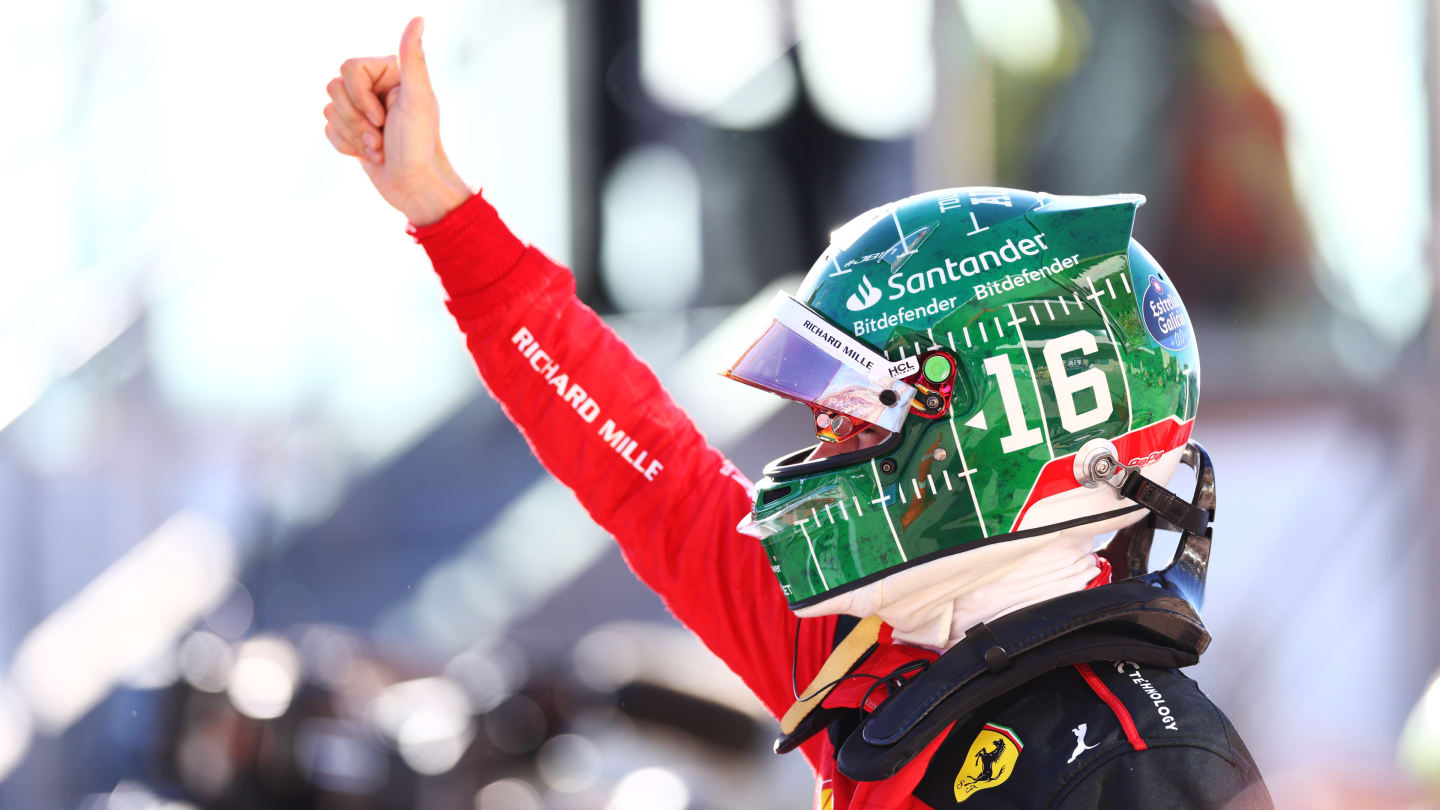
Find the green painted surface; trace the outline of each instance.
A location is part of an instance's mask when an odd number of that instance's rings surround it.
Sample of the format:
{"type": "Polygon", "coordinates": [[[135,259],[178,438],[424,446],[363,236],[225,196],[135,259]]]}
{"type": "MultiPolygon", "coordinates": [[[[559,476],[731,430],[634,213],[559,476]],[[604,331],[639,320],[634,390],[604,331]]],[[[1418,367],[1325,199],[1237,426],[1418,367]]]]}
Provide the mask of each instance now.
{"type": "Polygon", "coordinates": [[[868,213],[846,227],[811,269],[797,297],[833,323],[895,359],[940,348],[954,355],[958,368],[951,411],[941,420],[909,415],[898,448],[889,454],[897,469],[888,475],[875,460],[803,478],[760,482],[754,518],[785,526],[762,541],[791,603],[812,600],[909,561],[959,550],[1010,532],[1042,468],[1097,435],[1112,439],[1171,417],[1193,419],[1199,383],[1198,353],[1183,310],[1165,273],[1129,236],[1140,197],[1054,197],[1013,190],[971,188],[929,192],[868,213]],[[1019,405],[1017,424],[1011,424],[1004,402],[1006,387],[1019,405]]]}

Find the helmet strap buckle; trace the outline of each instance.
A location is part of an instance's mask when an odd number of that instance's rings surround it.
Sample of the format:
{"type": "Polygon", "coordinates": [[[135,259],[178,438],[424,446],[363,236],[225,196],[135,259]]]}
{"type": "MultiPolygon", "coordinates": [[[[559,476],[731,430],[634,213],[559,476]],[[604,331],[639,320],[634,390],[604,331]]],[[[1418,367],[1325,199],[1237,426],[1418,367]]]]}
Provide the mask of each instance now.
{"type": "Polygon", "coordinates": [[[1073,468],[1077,482],[1088,489],[1103,485],[1111,487],[1119,497],[1127,498],[1144,506],[1170,527],[1197,535],[1204,534],[1213,518],[1213,510],[1205,508],[1179,496],[1141,474],[1140,467],[1125,464],[1119,460],[1116,448],[1108,439],[1096,438],[1085,443],[1076,454],[1073,468]]]}
{"type": "Polygon", "coordinates": [[[1136,474],[1140,467],[1127,465],[1119,461],[1117,449],[1110,440],[1103,438],[1096,438],[1088,441],[1076,452],[1073,469],[1076,482],[1087,488],[1096,488],[1104,484],[1120,492],[1128,479],[1136,474]]]}

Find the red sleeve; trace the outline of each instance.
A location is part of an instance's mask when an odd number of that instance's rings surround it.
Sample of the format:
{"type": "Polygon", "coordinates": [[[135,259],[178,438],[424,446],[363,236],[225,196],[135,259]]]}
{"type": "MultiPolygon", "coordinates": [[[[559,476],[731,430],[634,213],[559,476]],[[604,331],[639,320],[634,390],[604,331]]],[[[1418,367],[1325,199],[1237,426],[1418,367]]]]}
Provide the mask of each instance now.
{"type": "MultiPolygon", "coordinates": [[[[706,439],[667,393],[652,370],[631,351],[598,316],[575,297],[572,274],[512,235],[486,200],[477,194],[438,223],[411,231],[429,255],[450,299],[447,305],[460,326],[484,383],[547,469],[574,492],[591,517],[616,538],[632,571],[662,597],[670,611],[738,674],[777,718],[792,704],[791,661],[797,619],[788,608],[759,543],[734,528],[750,508],[748,483],[706,439]]],[[[830,651],[834,618],[804,622],[798,664],[798,682],[805,685],[830,651]]],[[[805,752],[813,765],[819,741],[805,752]]]]}

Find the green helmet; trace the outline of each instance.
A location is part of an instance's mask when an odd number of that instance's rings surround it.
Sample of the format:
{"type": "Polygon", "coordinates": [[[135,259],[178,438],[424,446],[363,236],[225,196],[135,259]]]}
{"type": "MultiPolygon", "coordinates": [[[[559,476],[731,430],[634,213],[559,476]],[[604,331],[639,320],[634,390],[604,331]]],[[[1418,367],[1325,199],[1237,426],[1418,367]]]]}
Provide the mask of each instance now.
{"type": "Polygon", "coordinates": [[[757,486],[754,508],[740,528],[760,538],[793,609],[806,608],[906,568],[985,545],[1105,522],[1108,529],[1139,518],[1141,507],[1106,488],[1083,488],[1074,469],[1080,447],[1099,438],[1113,442],[1119,460],[1164,485],[1188,439],[1198,402],[1199,357],[1186,311],[1165,272],[1130,235],[1142,196],[1072,197],[997,188],[959,188],[917,195],[863,214],[837,231],[828,250],[814,263],[796,296],[778,295],[772,320],[725,374],[811,407],[820,443],[771,462],[757,486]]]}

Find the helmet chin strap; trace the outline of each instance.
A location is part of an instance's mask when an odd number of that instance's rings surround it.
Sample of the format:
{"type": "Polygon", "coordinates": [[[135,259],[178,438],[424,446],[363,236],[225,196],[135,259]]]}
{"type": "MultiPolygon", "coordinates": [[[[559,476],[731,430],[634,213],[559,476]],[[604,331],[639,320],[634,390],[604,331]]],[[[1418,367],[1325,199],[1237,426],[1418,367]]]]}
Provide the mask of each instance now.
{"type": "Polygon", "coordinates": [[[1119,462],[1114,446],[1106,439],[1093,439],[1082,446],[1075,456],[1075,479],[1085,487],[1110,486],[1121,495],[1145,506],[1151,512],[1146,519],[1119,531],[1100,553],[1110,561],[1119,578],[1144,577],[1178,590],[1197,612],[1203,605],[1205,584],[1216,504],[1216,489],[1214,469],[1207,452],[1196,442],[1190,441],[1181,457],[1181,463],[1195,470],[1196,484],[1193,496],[1188,501],[1140,474],[1139,469],[1119,462]],[[1181,539],[1170,566],[1149,574],[1149,554],[1156,528],[1181,532],[1181,539]]]}
{"type": "MultiPolygon", "coordinates": [[[[1075,455],[1074,472],[1077,483],[1089,488],[1105,485],[1115,489],[1120,496],[1139,502],[1165,522],[1167,528],[1202,535],[1213,518],[1213,469],[1210,474],[1210,506],[1205,508],[1198,504],[1201,493],[1197,488],[1195,503],[1187,501],[1140,474],[1140,468],[1123,464],[1118,460],[1116,448],[1108,439],[1098,438],[1086,442],[1075,455]]],[[[1191,443],[1181,461],[1194,469],[1199,460],[1192,454],[1203,452],[1197,444],[1191,443]]]]}

